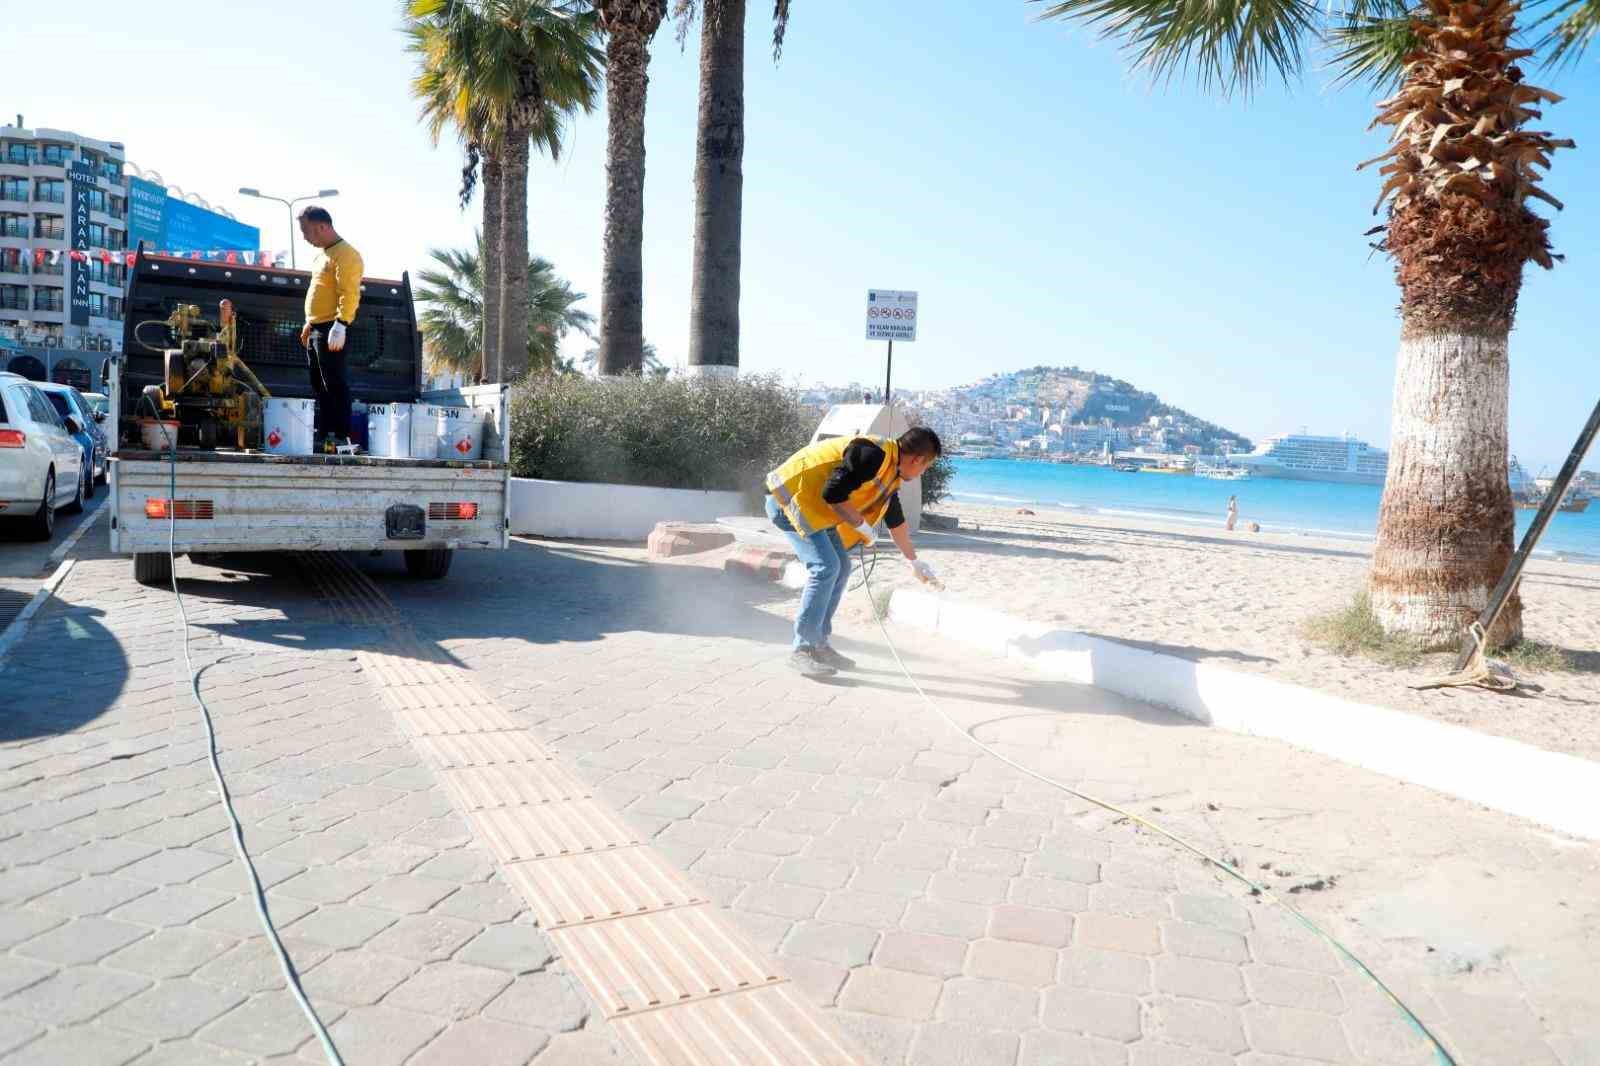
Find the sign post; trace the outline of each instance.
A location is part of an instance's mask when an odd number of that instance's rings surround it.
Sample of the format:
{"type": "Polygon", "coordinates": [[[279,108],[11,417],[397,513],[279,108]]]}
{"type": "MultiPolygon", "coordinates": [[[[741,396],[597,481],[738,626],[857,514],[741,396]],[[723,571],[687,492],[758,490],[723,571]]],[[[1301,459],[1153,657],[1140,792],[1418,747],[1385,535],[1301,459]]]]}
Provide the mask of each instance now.
{"type": "Polygon", "coordinates": [[[887,351],[884,405],[892,404],[892,366],[893,344],[895,340],[910,342],[916,341],[917,324],[918,294],[914,291],[869,289],[867,294],[866,317],[866,339],[887,341],[887,351]]]}

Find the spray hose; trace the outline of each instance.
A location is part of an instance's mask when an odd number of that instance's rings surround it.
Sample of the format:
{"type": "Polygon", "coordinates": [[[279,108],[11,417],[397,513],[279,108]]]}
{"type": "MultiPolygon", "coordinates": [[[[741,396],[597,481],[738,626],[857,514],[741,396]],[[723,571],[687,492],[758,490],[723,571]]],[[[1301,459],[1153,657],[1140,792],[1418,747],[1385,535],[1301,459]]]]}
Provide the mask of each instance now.
{"type": "Polygon", "coordinates": [[[1356,955],[1299,910],[1274,893],[1269,887],[1255,882],[1233,865],[1133,811],[1073,788],[1008,757],[981,740],[970,730],[959,725],[922,687],[905,664],[885,623],[886,608],[880,612],[872,592],[864,546],[857,545],[862,567],[862,586],[866,589],[872,614],[897,665],[920,697],[947,725],[980,750],[1024,775],[1131,821],[1166,839],[1237,880],[1254,894],[1280,907],[1305,927],[1328,943],[1345,959],[1375,984],[1403,1016],[1411,1028],[1431,1043],[1435,1061],[1440,1066],[1458,1066],[1441,1042],[1403,1001],[1356,955]]]}
{"type": "Polygon", "coordinates": [[[176,581],[175,539],[176,503],[176,469],[177,443],[163,422],[161,427],[169,452],[169,503],[169,573],[172,591],[179,610],[184,661],[188,671],[190,692],[201,712],[206,737],[210,767],[217,790],[229,821],[236,854],[248,875],[256,911],[264,931],[276,955],[290,992],[311,1026],[330,1066],[345,1066],[330,1035],[306,996],[297,971],[284,946],[271,918],[260,877],[244,843],[243,830],[219,763],[215,731],[210,711],[200,691],[199,680],[191,658],[188,617],[176,581]]]}

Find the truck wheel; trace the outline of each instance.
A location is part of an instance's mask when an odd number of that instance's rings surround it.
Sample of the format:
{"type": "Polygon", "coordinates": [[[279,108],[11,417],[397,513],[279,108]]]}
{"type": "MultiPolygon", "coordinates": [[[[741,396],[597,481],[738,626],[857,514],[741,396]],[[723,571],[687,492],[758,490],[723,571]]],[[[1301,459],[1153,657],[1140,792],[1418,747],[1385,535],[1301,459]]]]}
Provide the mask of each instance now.
{"type": "Polygon", "coordinates": [[[137,582],[143,585],[152,586],[170,587],[172,576],[171,556],[163,552],[156,553],[138,553],[134,555],[134,575],[137,582]]]}
{"type": "Polygon", "coordinates": [[[433,580],[445,577],[449,570],[453,556],[453,550],[448,548],[433,548],[429,549],[409,550],[404,551],[405,564],[408,572],[414,578],[433,580]]]}

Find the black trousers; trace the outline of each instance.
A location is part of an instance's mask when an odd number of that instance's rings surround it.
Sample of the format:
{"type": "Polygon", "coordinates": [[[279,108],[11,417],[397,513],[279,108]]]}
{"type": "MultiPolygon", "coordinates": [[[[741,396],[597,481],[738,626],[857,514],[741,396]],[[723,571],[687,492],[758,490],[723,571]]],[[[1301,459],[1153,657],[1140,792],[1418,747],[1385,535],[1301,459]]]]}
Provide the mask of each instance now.
{"type": "Polygon", "coordinates": [[[313,325],[307,347],[310,382],[317,403],[315,429],[318,441],[331,432],[341,442],[350,435],[351,399],[347,373],[346,350],[335,352],[328,348],[328,335],[332,322],[313,325]]]}

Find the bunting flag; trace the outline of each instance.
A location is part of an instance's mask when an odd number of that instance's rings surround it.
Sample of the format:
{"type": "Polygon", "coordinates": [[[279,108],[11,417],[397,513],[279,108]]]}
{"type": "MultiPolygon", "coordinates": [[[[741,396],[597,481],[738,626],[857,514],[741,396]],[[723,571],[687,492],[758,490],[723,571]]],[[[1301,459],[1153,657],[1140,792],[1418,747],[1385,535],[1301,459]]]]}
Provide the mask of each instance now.
{"type": "Polygon", "coordinates": [[[59,265],[60,263],[62,253],[62,249],[54,249],[50,251],[50,261],[51,265],[59,265]]]}
{"type": "Polygon", "coordinates": [[[41,248],[33,250],[34,263],[36,267],[43,266],[46,258],[46,250],[41,248]]]}

